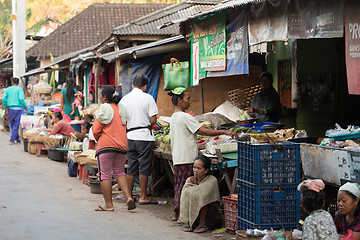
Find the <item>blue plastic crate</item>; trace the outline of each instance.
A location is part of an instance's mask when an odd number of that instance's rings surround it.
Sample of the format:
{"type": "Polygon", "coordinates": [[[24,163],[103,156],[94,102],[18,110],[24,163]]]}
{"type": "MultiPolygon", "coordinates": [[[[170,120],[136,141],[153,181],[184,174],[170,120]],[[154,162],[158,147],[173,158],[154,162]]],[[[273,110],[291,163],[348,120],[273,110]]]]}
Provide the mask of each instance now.
{"type": "Polygon", "coordinates": [[[269,122],[261,122],[259,123],[255,123],[249,124],[239,125],[236,127],[246,127],[250,128],[253,127],[252,130],[256,130],[262,132],[263,132],[263,129],[261,127],[265,125],[268,125],[277,124],[279,123],[269,122]]]}
{"type": "Polygon", "coordinates": [[[238,229],[242,230],[258,228],[259,229],[287,229],[287,230],[295,228],[300,218],[300,192],[297,191],[297,184],[289,184],[284,187],[276,185],[259,185],[246,182],[247,181],[237,180],[238,188],[238,229]]]}
{"type": "Polygon", "coordinates": [[[257,184],[296,184],[300,182],[300,145],[296,143],[286,142],[279,142],[277,147],[272,144],[253,144],[245,142],[238,142],[238,179],[257,184]]]}

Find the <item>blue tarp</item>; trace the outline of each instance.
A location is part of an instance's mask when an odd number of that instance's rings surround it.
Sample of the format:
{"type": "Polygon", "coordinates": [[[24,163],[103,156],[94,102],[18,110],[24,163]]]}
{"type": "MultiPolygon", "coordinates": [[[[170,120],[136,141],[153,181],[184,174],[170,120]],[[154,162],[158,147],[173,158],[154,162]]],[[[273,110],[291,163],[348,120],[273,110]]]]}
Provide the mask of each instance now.
{"type": "Polygon", "coordinates": [[[161,72],[161,67],[162,55],[157,55],[155,56],[147,57],[137,61],[130,61],[124,64],[122,64],[121,69],[122,90],[123,96],[124,96],[132,90],[133,77],[137,74],[145,74],[149,79],[149,83],[147,87],[146,92],[153,96],[153,97],[156,102],[158,90],[158,86],[161,72]]]}

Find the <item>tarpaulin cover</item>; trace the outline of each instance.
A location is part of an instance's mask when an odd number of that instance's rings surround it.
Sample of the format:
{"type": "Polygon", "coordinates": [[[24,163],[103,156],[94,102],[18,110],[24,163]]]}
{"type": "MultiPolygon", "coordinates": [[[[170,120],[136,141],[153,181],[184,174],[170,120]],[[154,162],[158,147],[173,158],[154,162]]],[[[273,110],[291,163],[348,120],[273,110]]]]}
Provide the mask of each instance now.
{"type": "Polygon", "coordinates": [[[288,38],[295,39],[318,38],[330,38],[343,37],[343,12],[344,6],[343,1],[335,0],[293,0],[289,2],[288,33],[288,38]]]}
{"type": "Polygon", "coordinates": [[[131,61],[121,64],[121,73],[122,87],[122,91],[123,97],[132,90],[133,79],[136,74],[144,74],[148,77],[149,81],[146,92],[153,96],[153,97],[156,102],[157,97],[159,80],[162,69],[161,67],[162,57],[161,55],[154,55],[156,56],[147,57],[137,61],[131,61]]]}
{"type": "Polygon", "coordinates": [[[359,14],[360,4],[359,0],[347,0],[346,4],[345,21],[345,35],[346,57],[346,64],[347,72],[348,88],[349,94],[360,95],[360,16],[359,14]]]}
{"type": "Polygon", "coordinates": [[[227,41],[226,70],[218,72],[207,72],[207,77],[216,77],[236,75],[247,74],[249,73],[248,50],[248,25],[247,21],[248,17],[248,9],[246,8],[231,22],[226,26],[226,34],[228,39],[227,41]]]}
{"type": "Polygon", "coordinates": [[[287,0],[268,0],[257,3],[252,3],[250,8],[249,21],[249,44],[252,45],[258,44],[263,42],[280,41],[287,41],[287,19],[288,9],[287,0]]]}

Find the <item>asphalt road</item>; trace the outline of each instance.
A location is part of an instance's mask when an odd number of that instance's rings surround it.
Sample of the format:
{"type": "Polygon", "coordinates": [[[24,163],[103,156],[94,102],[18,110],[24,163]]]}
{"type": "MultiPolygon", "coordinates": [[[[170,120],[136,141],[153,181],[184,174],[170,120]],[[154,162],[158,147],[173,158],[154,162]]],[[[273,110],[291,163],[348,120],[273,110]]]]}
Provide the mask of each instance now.
{"type": "Polygon", "coordinates": [[[192,233],[184,233],[180,227],[174,225],[171,221],[154,216],[150,206],[141,206],[132,212],[127,211],[126,204],[120,201],[115,202],[115,212],[94,212],[95,206],[104,205],[102,195],[91,194],[88,186],[82,184],[80,180],[68,176],[66,170],[66,163],[52,161],[46,157],[37,157],[23,151],[23,145],[9,145],[9,134],[0,132],[0,239],[34,239],[38,240],[45,239],[136,239],[156,240],[183,239],[207,239],[212,238],[212,233],[207,233],[199,235],[192,233]]]}

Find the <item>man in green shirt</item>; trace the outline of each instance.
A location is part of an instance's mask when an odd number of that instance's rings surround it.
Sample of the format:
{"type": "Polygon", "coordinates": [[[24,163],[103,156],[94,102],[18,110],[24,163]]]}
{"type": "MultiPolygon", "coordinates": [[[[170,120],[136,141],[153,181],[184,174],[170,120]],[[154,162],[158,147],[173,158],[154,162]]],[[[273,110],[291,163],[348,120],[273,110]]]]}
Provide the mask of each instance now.
{"type": "Polygon", "coordinates": [[[22,107],[27,108],[25,101],[25,99],[24,92],[22,88],[18,87],[19,82],[19,78],[15,77],[12,81],[12,86],[9,87],[5,90],[2,101],[3,101],[3,105],[5,108],[9,108],[9,112],[10,124],[12,131],[10,142],[11,145],[17,143],[21,143],[18,132],[19,130],[20,121],[22,112],[22,107]]]}

